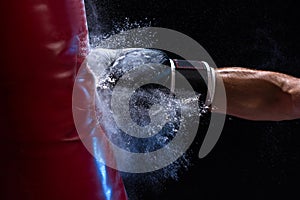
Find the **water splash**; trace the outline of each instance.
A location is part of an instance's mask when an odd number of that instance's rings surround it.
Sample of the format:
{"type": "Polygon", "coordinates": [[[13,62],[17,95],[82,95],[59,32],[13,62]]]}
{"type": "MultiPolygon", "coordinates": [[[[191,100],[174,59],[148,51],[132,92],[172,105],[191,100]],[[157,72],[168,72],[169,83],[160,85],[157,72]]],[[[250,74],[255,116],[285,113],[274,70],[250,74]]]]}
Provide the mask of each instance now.
{"type": "MultiPolygon", "coordinates": [[[[92,48],[114,48],[122,46],[122,42],[124,47],[129,46],[127,45],[126,44],[126,36],[127,36],[125,32],[134,29],[141,28],[137,32],[140,36],[145,34],[145,30],[144,32],[142,28],[151,27],[152,25],[152,20],[149,20],[147,17],[142,20],[136,21],[132,21],[130,18],[126,17],[123,20],[123,22],[120,18],[121,23],[112,24],[114,25],[110,31],[92,32],[90,32],[90,43],[92,48]],[[111,41],[113,35],[114,36],[115,35],[118,34],[118,36],[117,40],[111,41]],[[124,38],[120,37],[124,33],[125,33],[124,38]],[[109,42],[105,41],[109,39],[109,42]]],[[[136,40],[134,43],[144,45],[146,41],[147,42],[152,42],[149,40],[136,40]]],[[[147,37],[154,39],[154,33],[151,37],[151,35],[147,35],[147,37]]],[[[142,38],[138,36],[137,36],[137,38],[142,38]]]]}
{"type": "MultiPolygon", "coordinates": [[[[188,105],[198,100],[200,93],[195,98],[195,94],[184,94],[188,97],[182,101],[172,97],[169,93],[162,89],[148,89],[136,92],[137,99],[132,99],[132,119],[136,118],[137,123],[141,125],[149,123],[147,116],[148,108],[146,104],[140,104],[138,97],[143,96],[151,102],[162,104],[169,115],[166,116],[174,123],[168,123],[162,133],[154,135],[151,139],[140,140],[120,134],[120,131],[116,125],[112,116],[112,112],[110,108],[110,98],[113,87],[116,83],[118,77],[111,76],[110,71],[102,71],[97,68],[94,72],[97,78],[97,82],[98,96],[101,103],[96,106],[99,112],[98,119],[99,125],[103,126],[108,136],[114,143],[123,148],[133,152],[148,152],[165,146],[176,134],[178,128],[178,124],[185,122],[180,117],[180,110],[188,110],[191,116],[205,114],[209,109],[202,104],[198,110],[194,110],[188,105]]],[[[115,48],[123,45],[127,48],[126,39],[126,31],[135,28],[151,27],[155,19],[151,19],[145,18],[138,21],[133,21],[126,16],[123,21],[119,19],[120,23],[114,23],[112,28],[109,31],[105,30],[104,25],[99,19],[102,17],[98,15],[97,9],[91,1],[87,1],[92,10],[89,12],[92,16],[88,19],[93,26],[92,31],[90,29],[90,45],[92,49],[103,48],[115,48]],[[113,36],[120,33],[124,33],[123,41],[119,36],[117,40],[112,40],[113,36]]],[[[130,195],[132,199],[137,198],[137,192],[133,192],[138,184],[140,189],[147,188],[157,192],[161,191],[162,186],[168,179],[179,180],[179,172],[183,170],[187,170],[191,164],[189,155],[185,153],[176,161],[170,165],[160,170],[142,175],[140,174],[121,173],[128,193],[135,193],[130,195]]],[[[151,40],[155,40],[155,33],[149,36],[149,32],[143,32],[143,28],[137,32],[139,38],[146,33],[148,40],[136,40],[135,43],[144,46],[150,46],[151,40]]],[[[149,58],[138,55],[149,61],[149,59],[158,58],[153,56],[149,58]]],[[[160,110],[156,110],[158,116],[162,114],[160,110]]],[[[127,93],[126,88],[122,92],[127,93]]],[[[97,55],[94,60],[98,60],[97,55]]],[[[180,91],[183,93],[187,91],[180,91]]]]}
{"type": "MultiPolygon", "coordinates": [[[[135,91],[131,96],[131,101],[123,108],[129,107],[131,111],[131,119],[141,126],[145,126],[151,122],[150,116],[165,117],[168,122],[161,127],[157,128],[162,131],[157,133],[151,134],[149,138],[136,138],[129,135],[120,130],[115,122],[111,108],[111,96],[114,88],[117,83],[119,78],[134,68],[142,66],[146,68],[148,63],[165,63],[168,59],[158,51],[151,50],[151,53],[145,53],[145,49],[141,51],[132,51],[131,54],[127,54],[127,59],[124,59],[124,55],[112,63],[104,70],[95,74],[98,96],[100,102],[97,106],[99,111],[98,118],[99,124],[104,128],[109,139],[118,146],[130,152],[142,153],[149,152],[165,147],[176,135],[178,130],[179,124],[185,124],[185,121],[190,119],[181,118],[180,113],[183,111],[189,113],[190,117],[205,114],[209,108],[200,103],[199,109],[194,109],[189,105],[199,102],[200,93],[196,96],[194,92],[184,90],[178,91],[187,98],[182,99],[178,99],[171,94],[168,88],[160,87],[156,85],[147,85],[135,91]],[[157,109],[151,110],[157,104],[161,106],[157,109]]],[[[186,153],[176,161],[170,165],[164,168],[152,173],[138,182],[145,181],[143,185],[153,186],[155,189],[159,183],[163,183],[169,179],[178,180],[178,175],[179,171],[186,170],[191,165],[190,158],[186,153]]],[[[137,174],[122,173],[124,178],[130,185],[134,185],[132,177],[141,177],[137,174]]],[[[131,89],[125,87],[119,95],[121,102],[121,97],[129,93],[131,89]]],[[[102,59],[97,59],[97,55],[93,55],[96,56],[93,60],[96,62],[102,59]]],[[[89,63],[96,66],[98,63],[89,63]]],[[[155,127],[147,127],[150,129],[155,129],[155,127]]],[[[142,74],[144,69],[140,68],[142,74]]],[[[165,155],[166,157],[173,155],[165,155]]],[[[136,77],[130,77],[133,79],[136,77]]]]}

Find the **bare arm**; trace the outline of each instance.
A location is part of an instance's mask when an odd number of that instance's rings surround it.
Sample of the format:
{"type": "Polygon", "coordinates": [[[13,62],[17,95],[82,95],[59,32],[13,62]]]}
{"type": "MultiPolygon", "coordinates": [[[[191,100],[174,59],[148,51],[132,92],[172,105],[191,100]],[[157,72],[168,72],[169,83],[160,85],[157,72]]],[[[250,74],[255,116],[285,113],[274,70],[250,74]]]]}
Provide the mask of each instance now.
{"type": "MultiPolygon", "coordinates": [[[[251,120],[268,120],[273,121],[288,120],[300,118],[300,79],[294,77],[279,73],[267,71],[261,71],[242,68],[231,67],[227,68],[220,68],[216,70],[217,74],[217,80],[216,97],[218,94],[219,87],[222,79],[224,84],[227,98],[227,114],[251,120]]],[[[214,101],[215,107],[212,111],[225,113],[221,106],[222,102],[218,102],[218,98],[214,101]]]]}

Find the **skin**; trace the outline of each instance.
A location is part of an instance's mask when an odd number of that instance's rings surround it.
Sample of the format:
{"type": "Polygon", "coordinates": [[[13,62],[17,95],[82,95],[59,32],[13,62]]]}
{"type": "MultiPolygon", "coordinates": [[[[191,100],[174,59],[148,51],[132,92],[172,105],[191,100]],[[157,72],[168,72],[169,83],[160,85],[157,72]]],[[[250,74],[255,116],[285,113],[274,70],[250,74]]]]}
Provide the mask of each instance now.
{"type": "Polygon", "coordinates": [[[212,112],[226,113],[230,115],[250,120],[261,120],[274,121],[291,120],[300,118],[300,79],[284,74],[275,72],[255,70],[243,68],[231,67],[226,68],[220,68],[216,69],[217,77],[216,95],[213,104],[212,112]],[[219,101],[218,95],[224,95],[220,89],[222,82],[222,80],[225,88],[227,100],[227,109],[222,105],[225,104],[219,101]]]}

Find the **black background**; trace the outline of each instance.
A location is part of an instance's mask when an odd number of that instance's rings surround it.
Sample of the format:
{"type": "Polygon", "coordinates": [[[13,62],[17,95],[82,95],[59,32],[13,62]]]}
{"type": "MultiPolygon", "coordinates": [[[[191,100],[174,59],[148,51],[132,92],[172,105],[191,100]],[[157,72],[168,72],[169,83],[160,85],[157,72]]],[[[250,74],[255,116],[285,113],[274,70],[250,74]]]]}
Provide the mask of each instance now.
{"type": "MultiPolygon", "coordinates": [[[[201,44],[211,56],[218,67],[231,66],[238,66],[256,69],[261,69],[281,72],[295,76],[300,78],[299,37],[299,8],[295,1],[242,1],[238,0],[224,1],[213,1],[205,0],[201,1],[173,0],[148,1],[138,0],[102,0],[96,1],[86,0],[86,6],[90,35],[106,35],[117,33],[120,29],[127,29],[146,26],[162,27],[177,30],[191,37],[201,44]]],[[[131,199],[259,199],[299,199],[299,160],[300,120],[296,120],[277,122],[258,122],[245,120],[230,116],[226,116],[225,126],[220,139],[210,154],[202,159],[196,158],[197,150],[190,151],[191,158],[188,167],[179,169],[176,173],[177,177],[165,175],[163,170],[147,174],[123,174],[125,186],[131,199]]],[[[200,146],[197,142],[194,146],[200,146]]]]}

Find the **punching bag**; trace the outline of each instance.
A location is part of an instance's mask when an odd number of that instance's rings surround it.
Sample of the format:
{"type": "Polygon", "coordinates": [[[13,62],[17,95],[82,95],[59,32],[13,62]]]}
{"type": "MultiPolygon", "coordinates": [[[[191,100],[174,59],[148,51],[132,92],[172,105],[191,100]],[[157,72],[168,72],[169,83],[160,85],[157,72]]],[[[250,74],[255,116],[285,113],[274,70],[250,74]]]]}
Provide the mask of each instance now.
{"type": "Polygon", "coordinates": [[[2,31],[1,42],[2,46],[1,89],[1,120],[0,124],[1,150],[1,165],[0,170],[1,184],[0,199],[5,200],[61,200],[104,200],[108,199],[119,200],[127,199],[123,183],[120,175],[117,171],[107,167],[96,161],[86,149],[80,140],[73,121],[72,112],[72,91],[75,77],[78,69],[89,51],[88,34],[83,0],[25,0],[19,1],[14,0],[3,2],[1,18],[2,31]]]}

